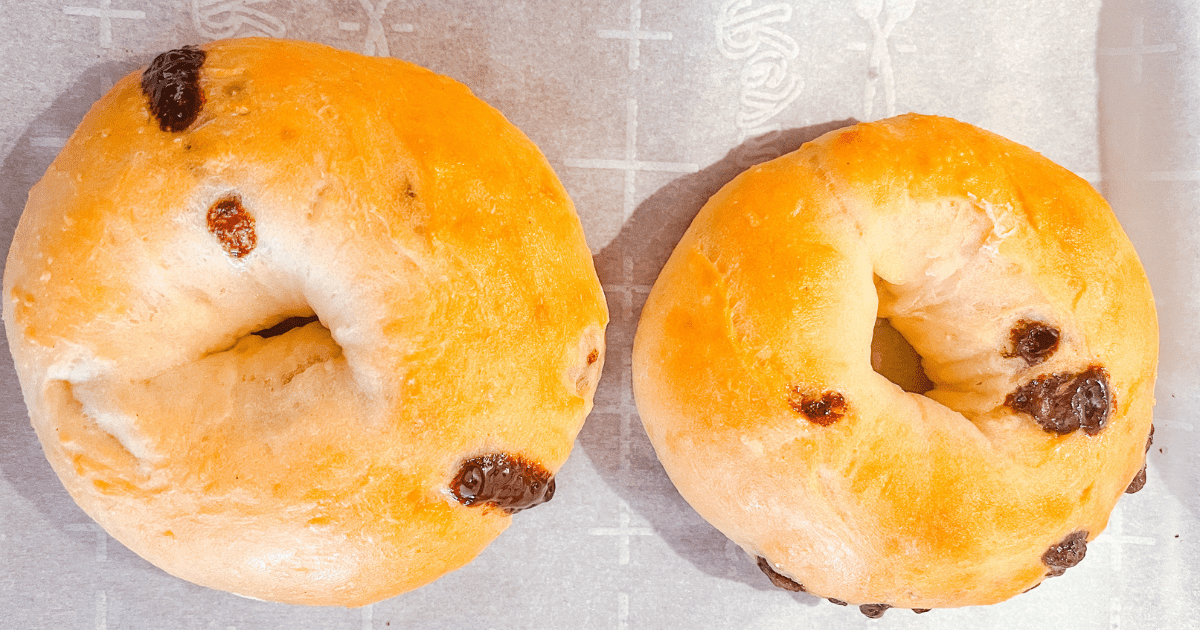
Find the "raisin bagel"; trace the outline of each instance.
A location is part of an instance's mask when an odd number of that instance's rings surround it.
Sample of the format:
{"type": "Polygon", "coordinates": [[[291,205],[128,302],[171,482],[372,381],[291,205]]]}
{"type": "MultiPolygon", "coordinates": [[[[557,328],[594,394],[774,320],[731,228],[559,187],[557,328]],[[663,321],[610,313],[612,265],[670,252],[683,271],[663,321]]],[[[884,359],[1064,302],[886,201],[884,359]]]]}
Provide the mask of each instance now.
{"type": "Polygon", "coordinates": [[[510,524],[512,513],[547,500],[591,405],[604,356],[605,301],[573,206],[545,158],[521,132],[461,84],[399,60],[361,56],[310,43],[242,38],[163,53],[143,72],[125,77],[93,107],[31,194],[11,247],[4,276],[4,323],[26,404],[48,460],[78,504],[116,539],[163,570],[196,583],[266,600],[319,605],[363,605],[419,586],[465,564],[510,524]]]}
{"type": "Polygon", "coordinates": [[[743,173],[708,201],[674,251],[644,305],[634,345],[633,381],[638,409],[658,457],[681,494],[702,516],[754,557],[775,584],[858,606],[871,617],[890,607],[918,609],[987,604],[1010,598],[1077,563],[1123,493],[1140,489],[1151,421],[1158,342],[1153,297],[1137,255],[1105,202],[1087,183],[1033,151],[978,128],[945,118],[909,115],[833,131],[794,152],[743,173]],[[884,319],[915,348],[930,385],[904,388],[872,369],[876,319],[884,319]]]}

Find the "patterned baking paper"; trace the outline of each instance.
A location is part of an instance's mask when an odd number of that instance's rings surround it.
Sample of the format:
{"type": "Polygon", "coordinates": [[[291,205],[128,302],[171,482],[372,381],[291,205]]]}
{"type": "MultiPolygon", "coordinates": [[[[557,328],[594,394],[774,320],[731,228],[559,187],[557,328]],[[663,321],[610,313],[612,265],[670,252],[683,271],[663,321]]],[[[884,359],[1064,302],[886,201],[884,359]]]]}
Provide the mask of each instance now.
{"type": "Polygon", "coordinates": [[[8,243],[30,189],[93,102],[123,76],[170,48],[226,37],[259,36],[307,39],[366,54],[404,58],[456,78],[507,115],[544,150],[578,207],[612,313],[608,359],[595,408],[561,474],[555,501],[516,516],[513,526],[471,564],[422,589],[358,609],[296,607],[248,600],[173,579],[114,542],[73,504],[44,460],[26,414],[11,361],[0,363],[0,627],[96,630],[171,628],[215,630],[256,629],[515,628],[632,630],[650,628],[1200,628],[1192,611],[1200,604],[1196,405],[1200,398],[1196,321],[1200,320],[1200,6],[1189,0],[961,0],[509,0],[501,2],[410,0],[6,0],[0,3],[0,154],[0,233],[8,243]],[[894,609],[877,622],[807,594],[776,590],[745,555],[693,512],[666,478],[641,427],[630,389],[630,349],[640,308],[672,247],[706,198],[737,173],[834,128],[911,111],[955,116],[1031,146],[1093,183],[1112,203],[1145,262],[1158,301],[1163,341],[1155,435],[1146,489],[1124,498],[1078,568],[999,606],[914,613],[894,609]]]}

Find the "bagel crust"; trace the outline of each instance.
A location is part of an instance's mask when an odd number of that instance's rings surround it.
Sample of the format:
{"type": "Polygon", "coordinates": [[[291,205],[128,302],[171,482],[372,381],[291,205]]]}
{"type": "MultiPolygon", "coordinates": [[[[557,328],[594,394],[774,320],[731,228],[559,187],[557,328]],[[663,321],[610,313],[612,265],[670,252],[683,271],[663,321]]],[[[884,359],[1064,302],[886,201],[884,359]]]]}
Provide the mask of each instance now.
{"type": "Polygon", "coordinates": [[[510,514],[549,500],[560,469],[589,410],[603,362],[607,307],[572,203],[544,157],[520,131],[459,83],[397,59],[366,57],[311,43],[239,38],[163,53],[147,69],[124,78],[92,108],[29,197],[8,257],[4,280],[4,323],[26,404],[47,458],[76,502],[121,543],[169,573],[202,585],[260,599],[314,605],[364,605],[420,586],[470,561],[510,523],[510,514]]]}
{"type": "Polygon", "coordinates": [[[917,610],[995,603],[1017,595],[1079,563],[1123,493],[1141,489],[1151,426],[1158,334],[1153,298],[1139,259],[1107,204],[1087,183],[1028,148],[955,120],[912,114],[833,131],[788,155],[745,171],[709,200],[678,244],[643,307],[633,351],[633,386],[640,415],[658,456],[675,485],[697,512],[752,556],[774,584],[856,606],[873,618],[892,606],[917,610]],[[908,391],[871,368],[876,319],[886,319],[918,353],[931,390],[908,391]]]}

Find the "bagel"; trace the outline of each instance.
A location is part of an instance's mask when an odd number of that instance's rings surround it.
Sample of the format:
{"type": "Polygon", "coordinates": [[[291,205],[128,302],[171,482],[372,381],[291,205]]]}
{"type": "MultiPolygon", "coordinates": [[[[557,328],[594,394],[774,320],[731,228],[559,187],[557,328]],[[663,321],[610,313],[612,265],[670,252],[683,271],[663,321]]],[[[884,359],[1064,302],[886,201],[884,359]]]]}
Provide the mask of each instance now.
{"type": "Polygon", "coordinates": [[[1141,488],[1150,427],[1159,335],[1150,287],[1134,250],[1105,201],[1087,183],[1028,148],[964,123],[941,117],[907,115],[830,132],[794,152],[742,173],[706,202],[673,252],[643,307],[633,348],[633,383],[637,408],[658,457],[677,489],[699,514],[751,555],[775,585],[854,605],[873,618],[890,607],[924,609],[992,604],[1022,593],[1079,562],[1123,493],[1141,488]],[[873,332],[883,319],[915,349],[921,378],[889,378],[873,369],[873,354],[889,354],[873,332]]]}
{"type": "Polygon", "coordinates": [[[74,500],[118,541],[171,574],[207,586],[265,600],[302,604],[360,606],[418,587],[468,562],[510,524],[512,513],[545,502],[590,408],[604,358],[606,305],[574,207],[545,158],[519,130],[457,82],[396,59],[366,57],[311,43],[239,38],[162,53],[147,69],[121,79],[90,111],[30,195],[6,261],[3,320],[25,402],[46,456],[74,500]]]}

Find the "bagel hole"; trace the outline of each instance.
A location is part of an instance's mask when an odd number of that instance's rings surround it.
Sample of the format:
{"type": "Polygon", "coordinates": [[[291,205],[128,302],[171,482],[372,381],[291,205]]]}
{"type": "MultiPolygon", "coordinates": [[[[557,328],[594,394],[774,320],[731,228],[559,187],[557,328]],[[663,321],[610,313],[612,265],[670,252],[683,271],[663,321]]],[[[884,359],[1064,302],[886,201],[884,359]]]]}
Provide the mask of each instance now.
{"type": "Polygon", "coordinates": [[[279,322],[250,333],[265,339],[280,336],[294,329],[302,327],[314,322],[318,322],[319,319],[315,314],[310,316],[297,316],[289,317],[279,322]]]}
{"type": "Polygon", "coordinates": [[[871,345],[871,366],[878,373],[907,392],[923,394],[933,389],[934,385],[923,369],[920,356],[913,347],[886,319],[877,318],[871,345]]]}

